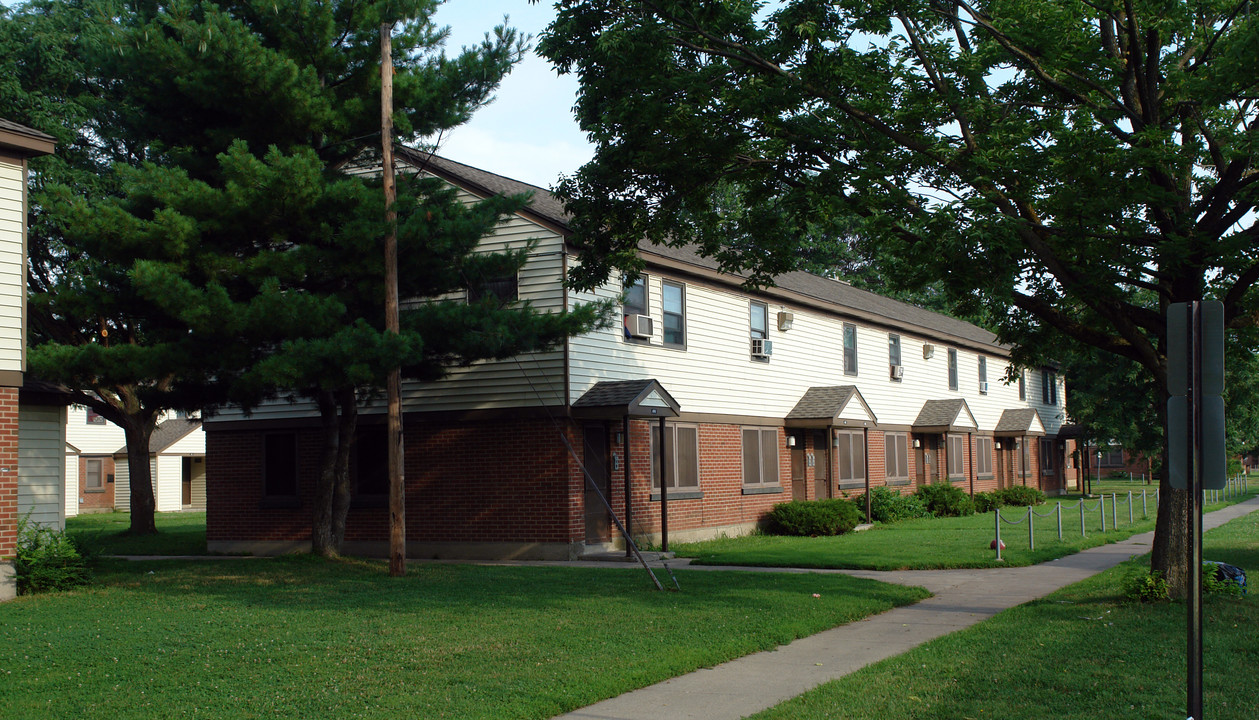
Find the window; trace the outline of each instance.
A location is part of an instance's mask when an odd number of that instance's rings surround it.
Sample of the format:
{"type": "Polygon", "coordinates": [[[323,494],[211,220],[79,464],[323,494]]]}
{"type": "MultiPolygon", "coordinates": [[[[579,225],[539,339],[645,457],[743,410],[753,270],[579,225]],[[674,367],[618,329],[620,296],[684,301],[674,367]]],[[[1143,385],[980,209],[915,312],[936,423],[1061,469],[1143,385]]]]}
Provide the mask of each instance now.
{"type": "Polygon", "coordinates": [[[86,492],[105,492],[103,466],[103,460],[99,458],[90,458],[84,460],[84,488],[86,492]]]}
{"type": "Polygon", "coordinates": [[[965,477],[965,437],[958,435],[949,435],[947,438],[947,444],[948,454],[947,463],[948,475],[950,479],[960,479],[965,477]]]}
{"type": "Polygon", "coordinates": [[[467,295],[469,304],[481,302],[491,297],[497,305],[503,305],[514,302],[518,299],[518,276],[513,273],[509,275],[487,278],[469,286],[467,295]]]}
{"type": "Polygon", "coordinates": [[[1040,466],[1042,473],[1047,474],[1052,474],[1055,468],[1053,449],[1053,440],[1042,439],[1039,444],[1040,466]]]}
{"type": "Polygon", "coordinates": [[[663,337],[663,344],[673,346],[684,347],[686,342],[685,333],[685,315],[684,290],[681,284],[666,281],[662,283],[663,337]]]}
{"type": "Polygon", "coordinates": [[[1042,400],[1044,405],[1057,405],[1057,395],[1056,372],[1044,368],[1042,371],[1042,400]]]}
{"type": "Polygon", "coordinates": [[[958,390],[958,358],[956,349],[948,349],[948,381],[950,390],[958,390]]]}
{"type": "MultiPolygon", "coordinates": [[[[768,309],[766,304],[754,301],[750,303],[750,336],[752,340],[759,340],[763,341],[763,345],[768,345],[768,309]]],[[[762,360],[767,360],[768,352],[764,352],[761,357],[753,357],[762,360]]],[[[752,345],[756,345],[755,341],[752,345]]]]}
{"type": "Polygon", "coordinates": [[[622,304],[623,312],[623,322],[624,336],[627,340],[632,339],[637,341],[646,342],[646,338],[634,338],[631,333],[629,322],[632,315],[648,315],[647,292],[647,276],[642,276],[631,282],[627,279],[623,280],[624,299],[622,304]]]}
{"type": "Polygon", "coordinates": [[[857,362],[856,325],[845,323],[843,326],[843,370],[845,375],[854,375],[858,375],[857,362]]]}
{"type": "MultiPolygon", "coordinates": [[[[900,336],[895,334],[889,334],[889,365],[894,368],[901,366],[901,349],[900,336]]],[[[899,380],[893,372],[893,379],[899,380]]]]}
{"type": "Polygon", "coordinates": [[[1121,446],[1111,445],[1103,452],[1100,465],[1104,467],[1125,467],[1124,454],[1121,446]]]}
{"type": "Polygon", "coordinates": [[[908,435],[904,433],[886,433],[885,438],[885,458],[886,478],[890,481],[909,481],[908,451],[908,435]]]}
{"type": "Polygon", "coordinates": [[[750,488],[767,487],[777,487],[779,483],[778,452],[778,428],[742,428],[743,485],[750,488]]]}
{"type": "Polygon", "coordinates": [[[1020,371],[1018,382],[1018,393],[1020,401],[1026,401],[1026,392],[1025,371],[1020,371]]]}
{"type": "Polygon", "coordinates": [[[285,434],[271,434],[264,436],[263,496],[271,498],[293,498],[297,496],[297,463],[296,436],[290,432],[285,434]]]}
{"type": "Polygon", "coordinates": [[[106,422],[106,418],[98,413],[91,409],[86,409],[86,424],[97,425],[104,425],[106,422]]]}
{"type": "Polygon", "coordinates": [[[986,357],[982,356],[979,356],[978,361],[978,374],[979,390],[981,394],[987,394],[987,378],[986,357]]]}
{"type": "Polygon", "coordinates": [[[866,477],[865,458],[866,451],[865,444],[865,435],[863,431],[836,431],[835,436],[837,463],[837,478],[841,487],[851,487],[863,484],[866,477]]]}
{"type": "Polygon", "coordinates": [[[387,496],[389,492],[388,461],[388,435],[386,426],[372,425],[357,428],[354,450],[354,474],[352,494],[356,496],[387,496]]]}
{"type": "MultiPolygon", "coordinates": [[[[668,486],[670,490],[699,490],[699,482],[697,426],[688,425],[666,425],[664,450],[668,473],[668,486]]],[[[651,464],[654,491],[660,489],[659,441],[660,429],[658,425],[653,425],[651,436],[651,464]]]]}
{"type": "Polygon", "coordinates": [[[978,476],[991,476],[993,473],[993,439],[990,437],[975,437],[975,471],[978,476]]]}

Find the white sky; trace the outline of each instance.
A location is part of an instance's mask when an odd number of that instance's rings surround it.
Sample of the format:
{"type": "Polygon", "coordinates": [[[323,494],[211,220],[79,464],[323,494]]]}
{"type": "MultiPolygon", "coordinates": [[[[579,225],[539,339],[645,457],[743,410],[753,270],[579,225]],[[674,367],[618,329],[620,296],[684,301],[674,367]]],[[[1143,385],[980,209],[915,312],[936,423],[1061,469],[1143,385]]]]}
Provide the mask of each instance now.
{"type": "MultiPolygon", "coordinates": [[[[449,159],[545,188],[552,186],[561,174],[572,174],[592,156],[593,150],[571,115],[577,92],[576,76],[559,76],[548,63],[531,51],[504,81],[493,103],[476,114],[468,124],[455,129],[442,138],[438,153],[449,159]]],[[[447,0],[435,15],[436,24],[449,26],[451,33],[446,52],[453,55],[461,47],[479,42],[487,31],[502,23],[504,15],[510,16],[507,24],[525,35],[539,36],[556,14],[550,0],[531,4],[526,0],[447,0]]]]}

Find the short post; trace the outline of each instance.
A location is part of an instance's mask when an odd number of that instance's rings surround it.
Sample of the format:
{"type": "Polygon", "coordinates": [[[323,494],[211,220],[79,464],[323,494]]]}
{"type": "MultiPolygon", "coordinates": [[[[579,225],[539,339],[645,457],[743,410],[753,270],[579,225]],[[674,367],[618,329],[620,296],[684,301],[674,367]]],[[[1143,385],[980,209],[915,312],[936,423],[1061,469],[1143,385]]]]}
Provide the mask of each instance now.
{"type": "Polygon", "coordinates": [[[1001,549],[1002,544],[1000,530],[1001,526],[1000,507],[996,508],[994,513],[995,521],[995,546],[997,555],[996,560],[1001,561],[1002,560],[1001,549]]]}
{"type": "Polygon", "coordinates": [[[1061,501],[1057,505],[1056,515],[1057,527],[1057,534],[1059,542],[1063,541],[1062,540],[1062,510],[1061,501]]]}
{"type": "Polygon", "coordinates": [[[1118,525],[1117,518],[1117,493],[1112,494],[1112,528],[1116,530],[1118,525]]]}
{"type": "Polygon", "coordinates": [[[1148,514],[1147,501],[1146,490],[1143,488],[1141,496],[1143,509],[1143,518],[1147,518],[1148,514]]]}
{"type": "Polygon", "coordinates": [[[1104,503],[1105,497],[1104,493],[1101,493],[1099,501],[1099,507],[1101,522],[1101,530],[1104,534],[1106,531],[1106,522],[1104,503]]]}
{"type": "Polygon", "coordinates": [[[1134,523],[1133,506],[1133,494],[1130,490],[1128,493],[1128,507],[1129,523],[1130,525],[1134,523]]]}
{"type": "Polygon", "coordinates": [[[1028,506],[1027,510],[1028,510],[1027,518],[1029,533],[1029,550],[1034,550],[1034,515],[1032,506],[1028,506]]]}
{"type": "Polygon", "coordinates": [[[1080,513],[1080,520],[1081,536],[1086,537],[1085,507],[1085,502],[1082,496],[1079,503],[1080,513]]]}

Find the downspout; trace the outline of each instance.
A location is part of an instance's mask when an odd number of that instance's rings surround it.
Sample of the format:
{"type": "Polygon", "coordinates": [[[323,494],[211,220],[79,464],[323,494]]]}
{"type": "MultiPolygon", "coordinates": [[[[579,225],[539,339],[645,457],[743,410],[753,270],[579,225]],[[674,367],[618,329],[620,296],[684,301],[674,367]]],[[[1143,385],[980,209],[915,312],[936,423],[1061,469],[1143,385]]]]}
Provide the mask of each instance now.
{"type": "MultiPolygon", "coordinates": [[[[872,523],[871,514],[871,503],[870,486],[868,432],[868,428],[863,428],[863,441],[864,447],[863,456],[864,460],[865,490],[865,502],[866,524],[872,523]]],[[[884,441],[885,447],[885,457],[886,455],[886,432],[884,441]]]]}
{"type": "MultiPolygon", "coordinates": [[[[565,417],[571,418],[571,385],[570,348],[571,338],[566,336],[563,345],[562,357],[563,391],[564,395],[563,402],[565,417]]],[[[562,239],[561,257],[562,261],[562,308],[564,312],[570,311],[570,303],[569,288],[566,281],[569,268],[566,241],[562,239]]],[[[628,445],[628,434],[625,441],[628,445]]]]}
{"type": "Polygon", "coordinates": [[[668,552],[667,493],[667,484],[668,480],[665,450],[665,417],[660,417],[659,421],[660,439],[658,450],[661,484],[661,514],[662,552],[668,552]]]}
{"type": "Polygon", "coordinates": [[[626,558],[632,558],[632,505],[631,500],[630,421],[628,414],[623,417],[623,435],[622,450],[624,461],[624,497],[625,529],[626,541],[625,546],[626,558]]]}
{"type": "Polygon", "coordinates": [[[973,498],[975,490],[974,486],[976,477],[974,446],[974,439],[973,434],[968,432],[967,436],[968,452],[970,456],[970,471],[968,474],[969,478],[970,492],[971,497],[973,498]]]}

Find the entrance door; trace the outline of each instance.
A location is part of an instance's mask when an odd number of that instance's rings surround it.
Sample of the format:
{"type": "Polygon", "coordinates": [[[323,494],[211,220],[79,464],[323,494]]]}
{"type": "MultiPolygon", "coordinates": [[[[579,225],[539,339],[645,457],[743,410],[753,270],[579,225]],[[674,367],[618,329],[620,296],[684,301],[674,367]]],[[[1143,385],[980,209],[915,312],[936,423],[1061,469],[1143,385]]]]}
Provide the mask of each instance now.
{"type": "Polygon", "coordinates": [[[182,458],[182,480],[181,484],[182,488],[181,501],[182,505],[189,507],[192,503],[192,458],[187,456],[182,458]]]}
{"type": "Polygon", "coordinates": [[[591,486],[592,480],[606,499],[610,494],[610,487],[607,457],[607,431],[603,425],[592,425],[584,427],[583,454],[583,466],[588,476],[584,485],[586,542],[592,544],[607,542],[610,538],[610,525],[608,509],[599,495],[591,486]]]}
{"type": "Polygon", "coordinates": [[[922,435],[920,439],[920,447],[918,451],[918,464],[919,472],[917,478],[917,486],[930,484],[938,477],[939,445],[937,435],[922,435]]]}
{"type": "Polygon", "coordinates": [[[1009,486],[1011,472],[1009,466],[1009,462],[1010,452],[1007,446],[1009,442],[998,439],[996,441],[1000,446],[996,451],[996,485],[998,489],[1003,489],[1009,486]]]}
{"type": "Polygon", "coordinates": [[[806,500],[806,468],[807,464],[804,433],[794,432],[788,435],[794,440],[794,445],[790,448],[791,464],[792,500],[806,500]]]}
{"type": "Polygon", "coordinates": [[[830,445],[828,438],[829,433],[823,429],[813,432],[813,442],[815,461],[814,473],[815,485],[815,498],[824,499],[832,497],[830,477],[830,468],[831,464],[830,445]]]}

